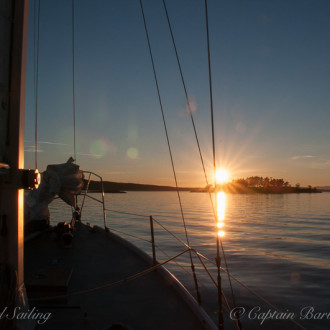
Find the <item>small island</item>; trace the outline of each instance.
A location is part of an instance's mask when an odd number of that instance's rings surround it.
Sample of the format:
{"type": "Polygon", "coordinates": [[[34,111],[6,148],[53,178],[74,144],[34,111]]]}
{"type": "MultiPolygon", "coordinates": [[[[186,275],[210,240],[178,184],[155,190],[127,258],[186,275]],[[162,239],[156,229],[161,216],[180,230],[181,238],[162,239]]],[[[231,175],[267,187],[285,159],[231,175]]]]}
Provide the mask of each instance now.
{"type": "Polygon", "coordinates": [[[191,192],[212,192],[221,190],[227,193],[238,194],[251,194],[255,193],[270,194],[276,194],[299,193],[321,193],[322,191],[310,185],[307,187],[301,187],[298,182],[295,186],[291,186],[291,184],[283,179],[278,179],[270,177],[251,176],[251,177],[236,179],[231,182],[220,184],[215,187],[210,184],[203,188],[192,189],[191,192]]]}

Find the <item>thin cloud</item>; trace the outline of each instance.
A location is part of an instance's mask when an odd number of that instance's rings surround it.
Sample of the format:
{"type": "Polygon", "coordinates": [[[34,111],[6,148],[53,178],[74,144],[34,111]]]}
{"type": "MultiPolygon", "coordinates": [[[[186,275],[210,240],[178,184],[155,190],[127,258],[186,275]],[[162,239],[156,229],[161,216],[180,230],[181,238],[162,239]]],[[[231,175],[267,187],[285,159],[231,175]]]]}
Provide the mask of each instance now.
{"type": "MultiPolygon", "coordinates": [[[[45,141],[38,141],[38,144],[42,144],[55,145],[69,146],[71,144],[59,143],[61,142],[45,141]]],[[[33,140],[25,140],[25,142],[36,142],[33,140]]]]}
{"type": "Polygon", "coordinates": [[[299,155],[291,157],[292,160],[307,159],[316,158],[316,156],[308,155],[299,155]]]}
{"type": "Polygon", "coordinates": [[[324,169],[328,169],[330,166],[330,160],[328,156],[322,155],[318,156],[306,155],[298,155],[291,158],[293,160],[312,160],[306,164],[309,168],[322,170],[324,169]]]}
{"type": "MultiPolygon", "coordinates": [[[[37,150],[33,147],[28,147],[28,149],[24,149],[24,152],[31,152],[35,153],[36,151],[37,150]]],[[[37,152],[39,153],[40,152],[44,152],[44,150],[40,149],[38,149],[37,152]]]]}
{"type": "Polygon", "coordinates": [[[69,146],[70,144],[61,143],[57,142],[45,141],[38,141],[38,143],[43,144],[56,145],[69,146]]]}

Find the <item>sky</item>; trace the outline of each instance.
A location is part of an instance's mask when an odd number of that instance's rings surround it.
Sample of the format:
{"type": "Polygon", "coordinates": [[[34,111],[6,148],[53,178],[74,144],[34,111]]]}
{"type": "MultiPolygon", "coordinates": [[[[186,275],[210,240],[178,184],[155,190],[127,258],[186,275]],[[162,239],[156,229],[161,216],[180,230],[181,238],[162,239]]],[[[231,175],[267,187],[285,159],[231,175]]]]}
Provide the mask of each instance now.
{"type": "MultiPolygon", "coordinates": [[[[232,179],[257,175],[284,179],[294,185],[330,185],[330,19],[330,2],[326,0],[283,0],[237,1],[208,0],[215,127],[216,159],[217,166],[228,170],[232,179]]],[[[166,185],[174,185],[170,159],[138,0],[75,0],[75,86],[77,162],[82,168],[102,175],[104,180],[166,185]]],[[[38,169],[43,172],[48,164],[64,163],[73,153],[73,118],[72,21],[71,0],[41,0],[38,93],[38,169]]],[[[202,186],[206,185],[176,60],[161,0],[144,0],[143,2],[176,171],[180,186],[202,186]]],[[[212,181],[212,147],[204,0],[166,0],[167,5],[209,180],[212,181]]],[[[36,57],[36,1],[30,0],[29,31],[27,66],[25,136],[25,168],[35,168],[36,57]]]]}

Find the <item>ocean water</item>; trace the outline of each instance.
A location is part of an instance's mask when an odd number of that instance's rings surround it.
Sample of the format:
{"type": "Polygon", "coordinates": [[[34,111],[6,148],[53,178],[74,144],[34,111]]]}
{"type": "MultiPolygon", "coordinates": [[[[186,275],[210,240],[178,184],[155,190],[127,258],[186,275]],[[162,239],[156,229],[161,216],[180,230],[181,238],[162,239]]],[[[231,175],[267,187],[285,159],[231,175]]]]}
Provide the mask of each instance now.
{"type": "MultiPolygon", "coordinates": [[[[224,221],[222,241],[229,271],[232,276],[232,283],[237,309],[241,315],[241,322],[243,329],[330,329],[330,192],[320,194],[254,195],[237,195],[227,194],[222,200],[219,213],[223,214],[224,221]]],[[[150,215],[158,221],[154,223],[157,260],[164,261],[184,250],[186,240],[176,192],[129,192],[125,194],[106,194],[107,222],[111,230],[130,241],[151,255],[150,232],[150,215]],[[159,224],[163,225],[171,234],[163,229],[159,224]],[[125,214],[119,212],[135,213],[125,214]]],[[[181,196],[190,246],[194,248],[210,260],[204,260],[214,280],[217,274],[215,265],[217,228],[208,194],[183,192],[181,196]]],[[[217,289],[194,253],[193,258],[196,269],[203,307],[216,322],[218,318],[217,289]]],[[[165,265],[195,296],[195,287],[191,272],[189,255],[186,254],[165,265]]],[[[228,300],[229,308],[224,305],[223,312],[226,329],[235,329],[232,297],[227,274],[223,270],[221,274],[223,291],[228,300]]],[[[103,226],[103,218],[102,205],[88,198],[85,203],[81,220],[103,226]]],[[[52,221],[70,221],[72,211],[62,202],[56,199],[50,206],[52,221]]],[[[222,254],[221,267],[227,268],[222,254]]],[[[101,198],[100,194],[91,194],[95,198],[101,198]]]]}

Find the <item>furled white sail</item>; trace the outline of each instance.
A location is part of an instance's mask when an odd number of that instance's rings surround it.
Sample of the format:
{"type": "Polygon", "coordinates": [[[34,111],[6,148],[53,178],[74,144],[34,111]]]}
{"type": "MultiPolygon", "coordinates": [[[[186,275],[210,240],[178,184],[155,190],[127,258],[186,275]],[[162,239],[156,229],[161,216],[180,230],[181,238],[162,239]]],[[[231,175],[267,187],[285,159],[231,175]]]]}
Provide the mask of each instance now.
{"type": "Polygon", "coordinates": [[[39,220],[45,220],[49,222],[50,213],[49,212],[48,205],[52,202],[56,195],[57,195],[64,201],[71,206],[75,206],[75,195],[80,193],[83,187],[83,173],[80,169],[79,165],[75,164],[73,158],[71,157],[66,163],[62,164],[48,165],[46,171],[42,173],[41,183],[38,189],[30,191],[27,197],[26,202],[28,221],[39,220]]]}

